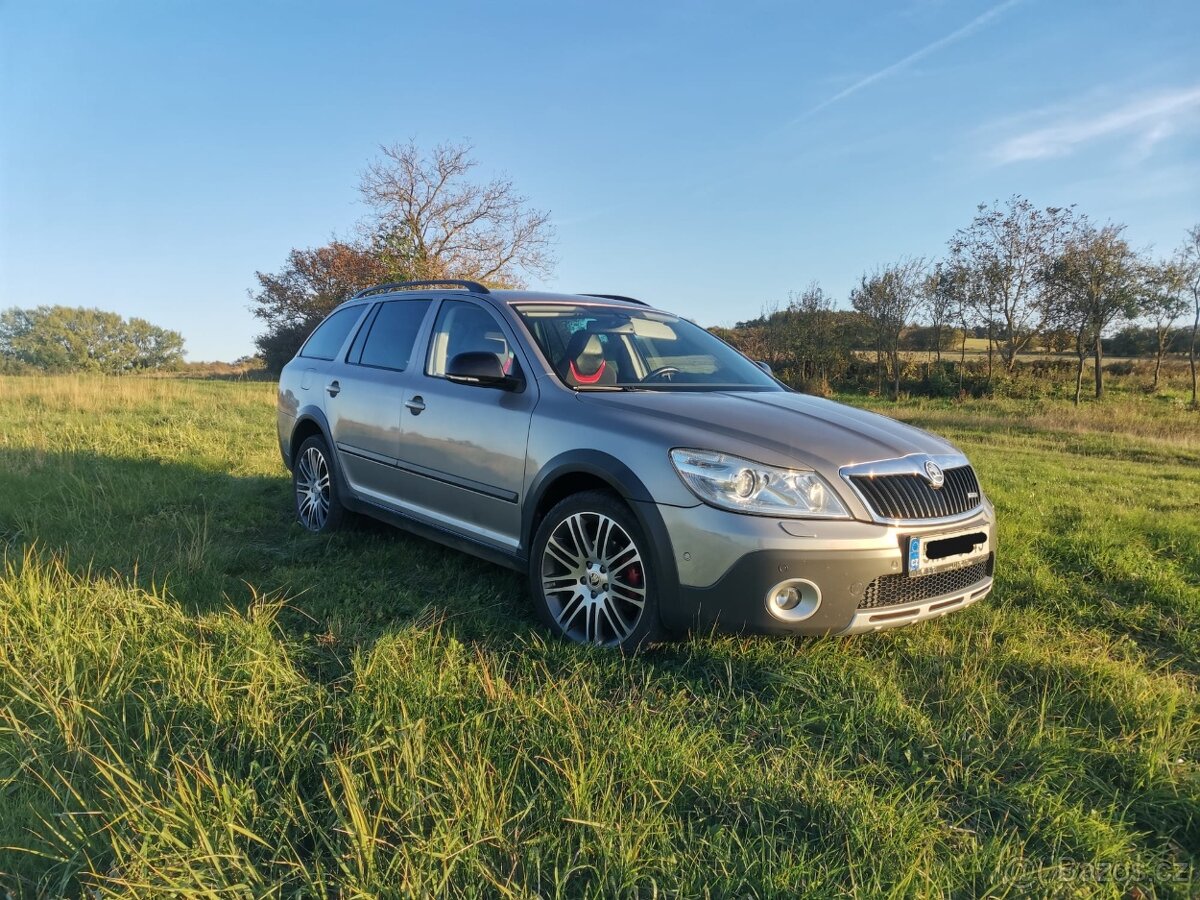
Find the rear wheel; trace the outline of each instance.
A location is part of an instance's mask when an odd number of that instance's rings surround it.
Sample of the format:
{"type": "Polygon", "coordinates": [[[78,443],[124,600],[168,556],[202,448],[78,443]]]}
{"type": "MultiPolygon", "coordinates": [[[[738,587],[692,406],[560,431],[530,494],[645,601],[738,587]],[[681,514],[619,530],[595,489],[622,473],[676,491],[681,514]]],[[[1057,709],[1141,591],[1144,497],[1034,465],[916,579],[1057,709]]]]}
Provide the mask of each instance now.
{"type": "Polygon", "coordinates": [[[340,500],[331,455],[323,438],[315,435],[302,442],[293,466],[293,489],[297,519],[306,530],[316,533],[329,532],[338,529],[343,519],[345,510],[340,500]]]}
{"type": "Polygon", "coordinates": [[[540,615],[557,634],[577,643],[634,649],[663,636],[658,610],[656,573],[652,569],[648,543],[637,520],[625,504],[606,492],[588,491],[568,497],[553,507],[541,522],[531,547],[530,564],[531,591],[540,615]]]}

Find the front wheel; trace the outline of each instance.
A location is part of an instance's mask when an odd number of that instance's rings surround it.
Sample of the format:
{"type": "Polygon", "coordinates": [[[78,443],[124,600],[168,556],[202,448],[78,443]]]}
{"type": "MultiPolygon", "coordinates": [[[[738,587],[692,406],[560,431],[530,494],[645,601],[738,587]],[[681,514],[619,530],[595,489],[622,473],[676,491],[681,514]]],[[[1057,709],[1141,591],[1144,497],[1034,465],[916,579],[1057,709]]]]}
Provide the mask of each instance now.
{"type": "Polygon", "coordinates": [[[531,593],[539,613],[553,631],[573,642],[634,650],[662,636],[657,599],[657,575],[652,568],[648,542],[632,512],[618,499],[600,491],[588,491],[566,498],[551,509],[537,528],[530,554],[531,593]]]}

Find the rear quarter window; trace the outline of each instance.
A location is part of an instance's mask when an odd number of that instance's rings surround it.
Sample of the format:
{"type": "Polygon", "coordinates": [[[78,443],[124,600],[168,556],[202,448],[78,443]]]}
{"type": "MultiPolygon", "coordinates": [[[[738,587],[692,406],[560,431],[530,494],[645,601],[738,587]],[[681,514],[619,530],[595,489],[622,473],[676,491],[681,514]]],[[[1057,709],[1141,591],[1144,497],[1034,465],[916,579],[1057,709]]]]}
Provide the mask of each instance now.
{"type": "Polygon", "coordinates": [[[303,358],[326,360],[333,360],[344,343],[352,328],[358,321],[364,309],[363,304],[336,311],[323,321],[313,332],[303,346],[299,354],[303,358]]]}

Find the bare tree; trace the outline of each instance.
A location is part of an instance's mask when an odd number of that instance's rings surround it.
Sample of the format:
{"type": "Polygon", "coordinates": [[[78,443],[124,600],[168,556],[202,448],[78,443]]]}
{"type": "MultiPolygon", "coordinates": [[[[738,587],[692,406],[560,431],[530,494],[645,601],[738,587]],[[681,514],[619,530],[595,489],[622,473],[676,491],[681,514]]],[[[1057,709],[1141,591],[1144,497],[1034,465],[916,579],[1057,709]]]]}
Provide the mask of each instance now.
{"type": "Polygon", "coordinates": [[[531,209],[506,177],[482,183],[470,178],[475,165],[469,145],[440,144],[425,156],[413,142],[381,147],[381,157],[372,162],[361,176],[360,192],[375,214],[366,226],[373,242],[385,256],[390,252],[401,258],[395,264],[421,279],[465,278],[503,286],[521,286],[524,276],[548,274],[554,262],[551,252],[553,234],[548,212],[531,209]]]}
{"type": "Polygon", "coordinates": [[[1076,404],[1079,398],[1086,341],[1090,340],[1095,366],[1095,397],[1103,398],[1103,334],[1118,318],[1135,316],[1140,264],[1137,255],[1122,236],[1124,226],[1110,224],[1099,229],[1081,216],[1063,251],[1047,271],[1047,283],[1054,286],[1060,321],[1071,325],[1077,336],[1076,345],[1080,361],[1077,373],[1076,404]]]}
{"type": "Polygon", "coordinates": [[[1043,325],[1045,285],[1041,276],[1045,272],[1047,260],[1053,258],[1065,239],[1070,221],[1070,209],[1050,206],[1041,211],[1023,197],[1014,194],[1005,206],[980,204],[971,225],[957,231],[949,243],[952,263],[976,271],[981,291],[975,299],[988,313],[986,320],[989,330],[989,355],[995,324],[1000,325],[1000,353],[1007,372],[1013,372],[1017,355],[1026,348],[1043,325]]]}
{"type": "Polygon", "coordinates": [[[900,336],[920,302],[926,269],[926,262],[922,257],[903,260],[867,275],[863,275],[859,286],[851,292],[851,301],[854,308],[870,322],[875,344],[879,389],[882,393],[883,364],[889,362],[893,384],[893,399],[898,399],[901,377],[900,336]]]}
{"type": "Polygon", "coordinates": [[[1092,337],[1091,318],[1088,311],[1086,298],[1068,287],[1064,260],[1055,261],[1048,269],[1047,280],[1051,293],[1046,297],[1047,317],[1046,325],[1053,335],[1067,335],[1077,360],[1073,403],[1078,406],[1081,400],[1083,377],[1086,361],[1091,356],[1095,343],[1092,337]]]}
{"type": "Polygon", "coordinates": [[[1190,309],[1191,303],[1185,295],[1186,281],[1184,269],[1174,261],[1164,260],[1147,266],[1142,274],[1142,288],[1140,300],[1140,311],[1154,333],[1156,341],[1156,356],[1152,390],[1157,390],[1159,385],[1161,365],[1166,352],[1171,332],[1177,320],[1190,309]]]}
{"type": "Polygon", "coordinates": [[[936,361],[940,364],[943,339],[943,331],[955,318],[959,301],[955,274],[950,266],[942,262],[938,262],[931,273],[924,280],[922,286],[922,306],[931,328],[936,361]]]}
{"type": "Polygon", "coordinates": [[[1180,269],[1187,289],[1191,295],[1194,308],[1194,316],[1189,347],[1189,359],[1192,388],[1191,404],[1193,408],[1200,408],[1197,392],[1197,342],[1200,331],[1200,223],[1189,230],[1185,241],[1177,253],[1176,262],[1180,269]]]}
{"type": "MultiPolygon", "coordinates": [[[[980,298],[987,293],[980,287],[981,278],[978,272],[961,264],[951,261],[939,264],[936,270],[937,284],[936,289],[941,296],[937,302],[945,304],[946,321],[956,323],[961,330],[960,357],[958,367],[960,396],[963,392],[968,337],[986,314],[985,302],[980,298]]],[[[990,382],[991,370],[989,357],[988,377],[990,382]]]]}

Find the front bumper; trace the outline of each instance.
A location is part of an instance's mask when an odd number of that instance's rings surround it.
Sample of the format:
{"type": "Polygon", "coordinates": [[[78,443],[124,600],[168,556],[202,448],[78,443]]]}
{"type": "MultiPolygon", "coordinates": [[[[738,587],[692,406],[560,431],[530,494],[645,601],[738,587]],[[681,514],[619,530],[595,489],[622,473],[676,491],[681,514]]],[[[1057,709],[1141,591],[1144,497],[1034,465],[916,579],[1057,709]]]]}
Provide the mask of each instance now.
{"type": "Polygon", "coordinates": [[[671,609],[663,609],[665,624],[678,629],[713,629],[782,634],[854,634],[895,627],[945,615],[975,603],[990,591],[996,546],[995,512],[986,500],[981,510],[950,523],[922,526],[893,526],[861,521],[780,519],[734,514],[703,505],[694,507],[657,507],[670,541],[680,588],[671,609]],[[925,581],[905,575],[903,546],[908,538],[976,529],[987,532],[991,555],[960,571],[961,576],[925,581]],[[787,579],[806,579],[819,587],[821,601],[815,613],[800,622],[782,621],[767,608],[767,593],[787,579]],[[903,588],[881,601],[882,586],[903,588]]]}

